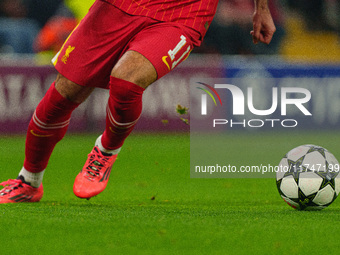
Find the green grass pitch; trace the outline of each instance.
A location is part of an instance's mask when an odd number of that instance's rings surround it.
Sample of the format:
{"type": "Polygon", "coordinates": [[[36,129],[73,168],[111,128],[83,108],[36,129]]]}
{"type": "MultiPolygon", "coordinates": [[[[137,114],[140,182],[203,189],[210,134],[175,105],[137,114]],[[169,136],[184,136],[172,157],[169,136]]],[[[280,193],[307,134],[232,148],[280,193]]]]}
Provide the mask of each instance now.
{"type": "MultiPolygon", "coordinates": [[[[129,137],[113,169],[107,189],[100,195],[88,201],[76,198],[72,193],[73,180],[83,165],[96,139],[96,135],[76,135],[68,134],[56,148],[45,175],[44,182],[45,195],[40,203],[8,204],[0,205],[0,254],[7,254],[248,254],[339,254],[340,210],[340,202],[339,198],[328,208],[319,212],[300,212],[294,210],[284,203],[278,194],[274,179],[190,179],[189,164],[189,134],[135,134],[129,137]]],[[[261,155],[271,155],[273,164],[278,162],[287,151],[301,144],[312,143],[324,146],[339,158],[340,154],[339,132],[287,133],[268,133],[240,135],[230,135],[230,158],[240,162],[246,157],[247,162],[258,162],[258,151],[261,150],[261,155]],[[243,149],[247,148],[246,156],[243,149]]],[[[0,161],[2,181],[15,177],[22,165],[24,150],[24,136],[1,136],[0,161]]]]}

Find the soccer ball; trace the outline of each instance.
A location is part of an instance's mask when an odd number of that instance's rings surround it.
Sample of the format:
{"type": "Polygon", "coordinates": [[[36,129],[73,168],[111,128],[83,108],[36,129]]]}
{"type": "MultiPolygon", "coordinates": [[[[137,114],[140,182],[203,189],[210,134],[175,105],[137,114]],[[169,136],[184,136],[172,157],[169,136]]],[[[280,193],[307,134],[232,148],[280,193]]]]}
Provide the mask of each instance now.
{"type": "Polygon", "coordinates": [[[322,147],[314,145],[303,145],[293,149],[287,153],[280,163],[276,175],[276,182],[279,193],[285,202],[292,207],[298,210],[320,210],[330,205],[336,198],[340,191],[340,186],[339,163],[335,157],[329,151],[322,147]]]}

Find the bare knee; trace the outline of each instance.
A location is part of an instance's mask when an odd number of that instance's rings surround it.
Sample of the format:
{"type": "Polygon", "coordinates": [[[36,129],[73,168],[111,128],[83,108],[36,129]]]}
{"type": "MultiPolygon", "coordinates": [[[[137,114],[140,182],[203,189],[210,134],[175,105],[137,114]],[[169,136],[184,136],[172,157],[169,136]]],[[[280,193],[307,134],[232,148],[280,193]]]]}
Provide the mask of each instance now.
{"type": "Polygon", "coordinates": [[[156,70],[149,60],[139,53],[134,51],[127,51],[121,58],[112,70],[111,75],[114,77],[128,81],[138,85],[143,88],[147,87],[157,79],[157,74],[156,70]]]}
{"type": "Polygon", "coordinates": [[[73,102],[77,103],[81,103],[86,100],[89,95],[91,94],[94,89],[94,87],[85,87],[77,84],[69,80],[60,74],[59,73],[55,82],[55,87],[58,92],[64,97],[73,102]]]}

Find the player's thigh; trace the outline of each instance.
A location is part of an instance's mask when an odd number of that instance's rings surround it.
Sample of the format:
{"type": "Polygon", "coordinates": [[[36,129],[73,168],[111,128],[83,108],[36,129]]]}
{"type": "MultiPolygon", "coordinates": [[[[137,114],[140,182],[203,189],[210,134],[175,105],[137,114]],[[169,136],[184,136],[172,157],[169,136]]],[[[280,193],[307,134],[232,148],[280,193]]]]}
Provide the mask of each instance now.
{"type": "Polygon", "coordinates": [[[55,87],[56,89],[63,97],[68,99],[73,102],[77,103],[81,103],[86,100],[89,95],[91,94],[94,89],[94,87],[87,87],[79,85],[71,81],[60,74],[59,73],[55,82],[55,87]]]}
{"type": "Polygon", "coordinates": [[[139,32],[128,44],[125,52],[113,69],[111,75],[117,78],[127,80],[145,88],[156,80],[167,74],[187,58],[194,47],[200,44],[201,37],[199,33],[187,27],[173,23],[166,23],[162,22],[151,25],[139,32]]]}
{"type": "Polygon", "coordinates": [[[157,79],[157,73],[155,68],[149,60],[140,53],[135,51],[130,50],[125,52],[119,60],[112,70],[111,75],[114,77],[122,79],[133,83],[145,88],[152,83],[157,79]]]}

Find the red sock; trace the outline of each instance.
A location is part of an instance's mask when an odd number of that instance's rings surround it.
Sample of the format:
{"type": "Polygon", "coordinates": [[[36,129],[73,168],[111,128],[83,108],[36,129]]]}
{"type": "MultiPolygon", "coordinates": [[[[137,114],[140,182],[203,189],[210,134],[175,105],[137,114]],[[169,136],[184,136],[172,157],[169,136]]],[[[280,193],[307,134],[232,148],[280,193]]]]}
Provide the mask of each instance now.
{"type": "Polygon", "coordinates": [[[136,84],[123,80],[116,78],[111,76],[110,81],[110,95],[107,107],[106,128],[102,136],[101,142],[104,148],[110,150],[114,150],[119,148],[123,145],[124,141],[131,132],[137,122],[142,110],[142,97],[144,89],[136,84]]]}
{"type": "Polygon", "coordinates": [[[55,83],[53,83],[37,107],[29,124],[27,134],[26,140],[25,155],[24,168],[31,172],[39,172],[45,169],[51,154],[55,146],[64,136],[67,130],[70,120],[71,113],[79,104],[74,103],[63,97],[55,88],[55,83]]]}

